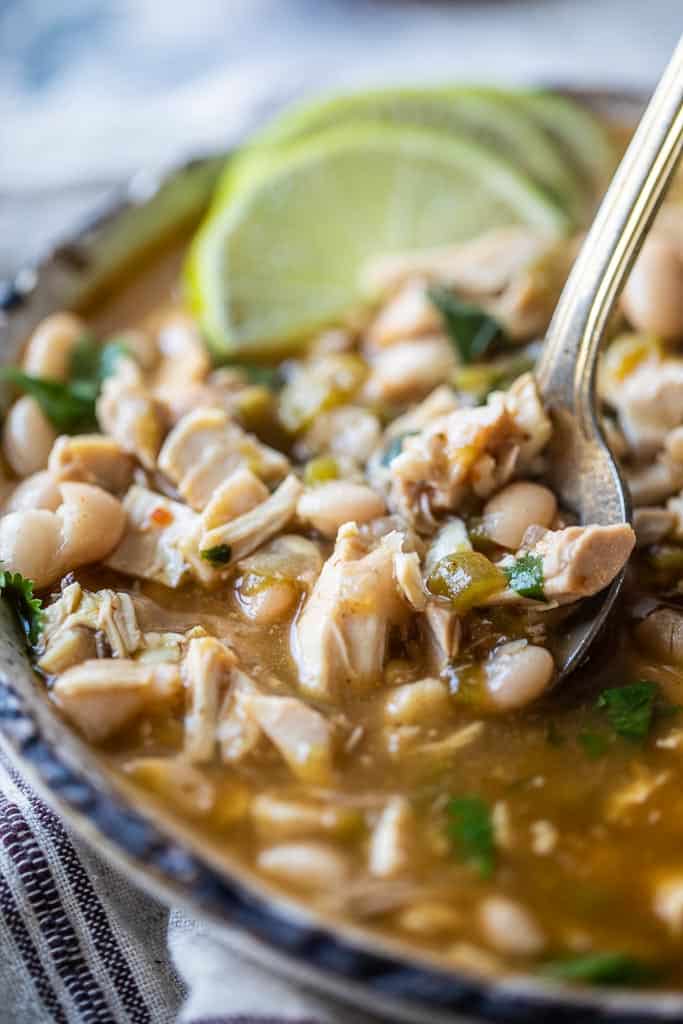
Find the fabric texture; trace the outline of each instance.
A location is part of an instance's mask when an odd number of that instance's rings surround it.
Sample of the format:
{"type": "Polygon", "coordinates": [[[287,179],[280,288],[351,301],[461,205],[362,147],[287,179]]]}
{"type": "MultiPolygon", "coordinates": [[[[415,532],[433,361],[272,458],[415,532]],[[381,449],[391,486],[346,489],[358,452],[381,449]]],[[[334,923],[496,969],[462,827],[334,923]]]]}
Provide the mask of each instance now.
{"type": "Polygon", "coordinates": [[[187,1024],[370,1024],[371,1018],[355,1010],[343,1008],[234,955],[212,927],[189,919],[181,912],[168,910],[133,886],[73,836],[67,826],[37,796],[0,751],[0,1024],[187,1024]]]}

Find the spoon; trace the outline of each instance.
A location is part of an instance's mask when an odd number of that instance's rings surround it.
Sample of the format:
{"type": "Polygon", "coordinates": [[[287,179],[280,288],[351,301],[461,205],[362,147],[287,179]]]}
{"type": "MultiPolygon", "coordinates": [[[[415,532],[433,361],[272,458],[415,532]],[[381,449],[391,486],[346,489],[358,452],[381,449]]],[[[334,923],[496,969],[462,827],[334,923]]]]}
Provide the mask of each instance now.
{"type": "MultiPolygon", "coordinates": [[[[583,522],[607,525],[630,522],[630,499],[622,477],[602,434],[596,402],[595,382],[598,353],[608,320],[676,169],[683,147],[683,37],[665,70],[603,200],[566,283],[548,329],[536,373],[541,398],[553,421],[554,431],[549,453],[549,480],[561,502],[583,522]]],[[[580,620],[571,624],[553,652],[558,669],[557,682],[566,677],[585,658],[614,605],[623,581],[623,571],[608,589],[581,605],[580,620]]]]}

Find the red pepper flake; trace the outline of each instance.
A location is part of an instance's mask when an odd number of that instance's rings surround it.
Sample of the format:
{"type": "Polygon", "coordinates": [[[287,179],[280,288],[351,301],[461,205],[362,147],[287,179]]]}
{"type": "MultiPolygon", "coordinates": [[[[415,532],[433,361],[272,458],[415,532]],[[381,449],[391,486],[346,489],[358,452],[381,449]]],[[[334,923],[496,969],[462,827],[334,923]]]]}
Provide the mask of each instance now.
{"type": "Polygon", "coordinates": [[[156,525],[162,527],[169,526],[173,521],[173,514],[166,506],[158,506],[151,512],[150,517],[151,521],[156,525]]]}

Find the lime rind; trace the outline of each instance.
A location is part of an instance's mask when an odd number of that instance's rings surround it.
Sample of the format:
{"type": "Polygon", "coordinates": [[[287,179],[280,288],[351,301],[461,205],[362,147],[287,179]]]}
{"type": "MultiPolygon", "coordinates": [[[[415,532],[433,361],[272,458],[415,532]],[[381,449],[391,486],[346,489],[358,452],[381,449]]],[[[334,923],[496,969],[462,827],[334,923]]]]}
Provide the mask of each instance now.
{"type": "Polygon", "coordinates": [[[553,238],[566,232],[571,223],[559,205],[509,162],[471,139],[410,127],[365,121],[349,124],[271,148],[250,150],[226,171],[212,207],[191,248],[186,279],[191,302],[216,353],[224,356],[237,352],[259,354],[279,352],[326,324],[334,322],[362,299],[358,282],[360,263],[384,252],[456,242],[503,224],[524,223],[553,238]]]}
{"type": "Polygon", "coordinates": [[[618,160],[618,155],[607,130],[591,112],[567,96],[545,90],[518,90],[515,95],[572,162],[595,200],[603,193],[613,174],[618,160]]]}
{"type": "Polygon", "coordinates": [[[571,162],[566,160],[540,120],[529,111],[523,99],[515,92],[480,86],[438,86],[421,88],[389,88],[337,97],[300,106],[276,119],[257,139],[256,146],[272,146],[330,129],[352,121],[370,120],[406,125],[467,136],[490,147],[515,164],[559,202],[577,224],[584,220],[592,197],[587,195],[583,180],[571,162]]]}

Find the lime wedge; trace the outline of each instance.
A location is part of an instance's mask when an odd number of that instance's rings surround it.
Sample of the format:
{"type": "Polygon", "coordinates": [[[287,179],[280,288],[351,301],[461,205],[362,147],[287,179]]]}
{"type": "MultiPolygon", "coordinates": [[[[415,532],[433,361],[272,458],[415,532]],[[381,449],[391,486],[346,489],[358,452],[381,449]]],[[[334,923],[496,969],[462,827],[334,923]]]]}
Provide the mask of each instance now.
{"type": "Polygon", "coordinates": [[[363,299],[359,286],[360,269],[367,261],[382,254],[458,242],[499,226],[523,223],[553,238],[567,232],[569,222],[560,208],[513,165],[473,141],[424,130],[369,122],[337,128],[271,150],[249,153],[236,166],[228,165],[225,180],[191,247],[187,270],[189,299],[216,354],[225,357],[235,354],[265,355],[283,351],[322,326],[335,322],[363,299]]]}
{"type": "Polygon", "coordinates": [[[353,121],[369,120],[407,125],[465,136],[487,146],[513,163],[553,197],[575,223],[584,221],[589,201],[581,176],[546,130],[545,122],[531,113],[515,93],[491,88],[445,86],[436,88],[397,88],[343,96],[301,107],[280,117],[262,134],[256,144],[274,144],[299,138],[353,121]]]}
{"type": "Polygon", "coordinates": [[[517,95],[518,99],[564,151],[587,185],[593,192],[595,202],[599,199],[606,188],[616,167],[618,155],[606,129],[588,110],[564,96],[549,91],[520,91],[517,95]]]}

